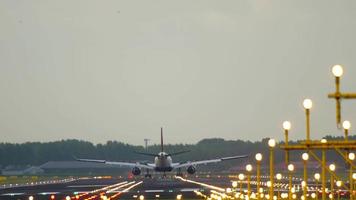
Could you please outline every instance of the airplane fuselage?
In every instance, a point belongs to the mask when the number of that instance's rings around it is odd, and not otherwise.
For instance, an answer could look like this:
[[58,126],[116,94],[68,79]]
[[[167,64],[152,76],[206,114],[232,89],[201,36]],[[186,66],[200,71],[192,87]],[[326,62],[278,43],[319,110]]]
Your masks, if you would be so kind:
[[164,152],[160,152],[155,158],[154,161],[155,171],[162,172],[168,172],[173,170],[172,163],[172,158],[168,154]]

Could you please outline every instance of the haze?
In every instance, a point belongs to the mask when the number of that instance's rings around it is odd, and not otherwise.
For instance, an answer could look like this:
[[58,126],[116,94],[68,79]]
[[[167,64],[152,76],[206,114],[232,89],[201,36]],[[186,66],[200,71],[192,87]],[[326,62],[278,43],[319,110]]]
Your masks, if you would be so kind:
[[[291,139],[301,139],[305,137],[304,114],[301,101],[307,96],[315,102],[312,111],[312,138],[320,138],[326,134],[343,135],[335,126],[335,103],[326,97],[327,93],[334,91],[334,81],[330,69],[333,64],[343,64],[345,72],[341,82],[343,91],[356,92],[356,48],[355,44],[356,26],[356,1],[285,1],[256,0],[252,1],[68,1],[36,1],[0,0],[0,134],[3,142],[48,141],[71,138],[87,140],[96,143],[114,140],[143,145],[143,138],[150,138],[152,143],[158,143],[160,126],[164,126],[165,140],[169,143],[194,143],[204,138],[219,137],[227,139],[260,140],[265,137],[273,137],[279,140],[283,139],[282,122],[289,119],[292,123]],[[342,117],[356,124],[356,100],[342,101],[343,110]]]

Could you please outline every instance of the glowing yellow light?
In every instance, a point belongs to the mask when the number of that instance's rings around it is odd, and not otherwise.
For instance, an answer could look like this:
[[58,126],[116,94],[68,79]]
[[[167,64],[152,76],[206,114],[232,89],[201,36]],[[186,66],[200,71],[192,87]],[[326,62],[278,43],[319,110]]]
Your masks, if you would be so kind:
[[343,69],[341,65],[334,65],[332,68],[332,72],[335,77],[341,77],[343,74]]
[[355,160],[355,153],[352,152],[348,154],[348,156],[349,160],[353,160],[351,161]]
[[320,175],[319,173],[315,173],[314,176],[315,179],[319,181],[321,176]]
[[306,109],[311,109],[312,107],[312,100],[310,99],[305,99],[303,102],[303,107]]
[[305,161],[306,161],[310,158],[309,157],[308,153],[303,153],[302,155],[302,159]]
[[336,167],[335,164],[331,164],[330,163],[329,168],[331,171],[335,171]]
[[277,142],[273,139],[269,139],[268,143],[269,147],[273,147],[271,148],[275,147],[276,143]]
[[294,165],[293,164],[289,164],[288,166],[288,170],[291,172],[294,171]]
[[345,130],[349,130],[351,128],[351,124],[350,121],[346,121],[348,120],[344,121],[342,125]]
[[277,180],[281,180],[282,178],[282,174],[278,173],[276,175]]
[[342,180],[341,182],[340,180],[336,182],[337,187],[341,187],[342,185]]
[[284,121],[283,124],[283,129],[288,130],[292,129],[291,128],[291,123],[288,121]]
[[262,155],[261,153],[257,153],[255,156],[255,158],[257,161],[261,161],[263,156]]
[[250,164],[246,165],[246,170],[249,172],[253,171],[252,170],[252,166],[253,165]]
[[244,180],[245,177],[244,174],[240,173],[238,176],[238,177],[240,181]]

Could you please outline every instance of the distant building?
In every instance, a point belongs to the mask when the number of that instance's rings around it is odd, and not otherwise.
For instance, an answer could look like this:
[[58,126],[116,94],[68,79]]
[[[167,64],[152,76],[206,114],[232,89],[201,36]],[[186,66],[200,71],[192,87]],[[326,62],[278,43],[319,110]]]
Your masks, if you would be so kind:
[[131,171],[131,169],[124,167],[125,168],[115,165],[109,165],[102,163],[78,162],[80,161],[49,161],[38,167],[40,167],[46,173],[66,173],[87,174],[95,174],[99,173],[116,174],[122,174],[120,173]]

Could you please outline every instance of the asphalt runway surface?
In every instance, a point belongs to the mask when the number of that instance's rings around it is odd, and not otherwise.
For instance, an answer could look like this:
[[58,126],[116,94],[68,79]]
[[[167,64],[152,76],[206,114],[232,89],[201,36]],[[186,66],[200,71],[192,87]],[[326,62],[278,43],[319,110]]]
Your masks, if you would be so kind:
[[[63,183],[56,183],[15,187],[0,189],[0,200],[15,199],[23,200],[62,199],[94,199],[139,199],[143,197],[146,199],[179,199],[180,197],[183,199],[203,199],[193,191],[198,191],[203,192],[210,189],[209,187],[200,183],[211,183],[213,179],[207,178],[189,178],[189,180],[194,180],[194,183],[171,177],[164,178],[160,177],[150,179],[140,178],[127,179],[119,178],[82,178]],[[215,179],[214,184],[222,186],[232,184],[227,178],[216,181]]]

